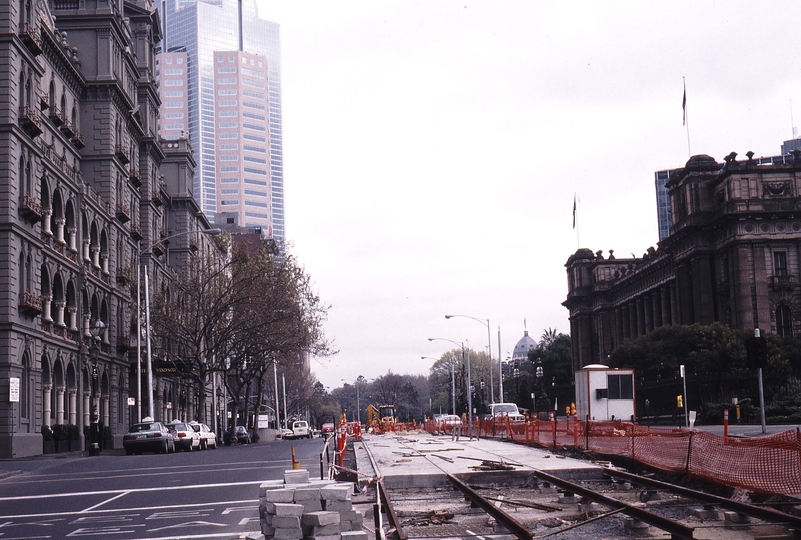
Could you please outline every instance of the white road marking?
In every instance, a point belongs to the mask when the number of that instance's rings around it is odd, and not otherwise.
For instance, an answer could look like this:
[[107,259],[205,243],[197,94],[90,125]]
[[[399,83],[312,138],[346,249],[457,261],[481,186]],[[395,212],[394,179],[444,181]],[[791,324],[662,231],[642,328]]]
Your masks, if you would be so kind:
[[225,527],[229,525],[225,524],[202,521],[195,521],[183,523],[170,525],[159,528],[149,529],[149,532],[156,532],[164,530],[180,528],[194,527],[201,526],[206,526]]
[[[95,510],[90,513],[94,514],[103,515],[111,514],[115,512],[138,512],[160,510],[170,508],[187,508],[199,506],[222,506],[236,504],[244,504],[253,505],[253,499],[247,500],[233,501],[229,500],[225,501],[183,504],[130,508],[118,509],[105,509]],[[65,517],[85,514],[85,511],[68,511],[66,512],[57,512],[34,514],[23,514],[2,516],[3,519],[17,519],[47,517],[54,517],[63,516]]]

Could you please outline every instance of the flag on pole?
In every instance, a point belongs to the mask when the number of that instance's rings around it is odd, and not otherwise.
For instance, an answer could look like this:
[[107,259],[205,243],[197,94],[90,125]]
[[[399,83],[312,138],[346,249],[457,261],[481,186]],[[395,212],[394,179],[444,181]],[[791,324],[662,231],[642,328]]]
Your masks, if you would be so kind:
[[576,202],[576,196],[574,193],[573,213],[573,229],[577,228],[576,227],[576,213],[577,209]]
[[683,81],[684,88],[683,93],[682,105],[683,115],[683,125],[686,125],[686,82]]

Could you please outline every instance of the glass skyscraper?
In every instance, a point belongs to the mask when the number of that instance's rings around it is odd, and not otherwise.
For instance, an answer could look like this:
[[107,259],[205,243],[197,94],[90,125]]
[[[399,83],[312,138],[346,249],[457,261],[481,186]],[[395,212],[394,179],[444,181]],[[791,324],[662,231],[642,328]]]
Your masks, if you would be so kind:
[[[160,7],[164,37],[161,46],[161,52],[185,52],[187,57],[186,97],[188,108],[187,128],[195,153],[197,164],[194,181],[194,195],[207,217],[212,221],[217,213],[231,210],[220,206],[218,172],[221,164],[218,159],[218,132],[221,119],[217,115],[218,101],[230,101],[232,96],[218,96],[215,92],[215,78],[220,76],[216,71],[215,52],[238,51],[261,56],[266,59],[267,84],[265,89],[268,108],[267,137],[263,144],[268,160],[266,169],[269,180],[269,227],[275,240],[282,245],[285,236],[284,215],[280,46],[279,24],[259,19],[255,0],[162,0]],[[265,209],[260,209],[259,218],[251,218],[244,212],[245,222],[240,224],[247,227],[264,227]],[[247,201],[243,198],[240,204],[245,205]]]

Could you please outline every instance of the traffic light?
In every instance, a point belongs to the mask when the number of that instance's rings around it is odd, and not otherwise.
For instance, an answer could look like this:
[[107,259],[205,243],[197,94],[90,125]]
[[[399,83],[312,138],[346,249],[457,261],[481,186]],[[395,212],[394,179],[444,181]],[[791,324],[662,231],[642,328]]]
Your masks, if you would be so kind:
[[747,356],[747,367],[752,370],[766,367],[767,361],[767,349],[766,338],[759,336],[761,337],[751,337],[745,340],[745,344]]
[[676,400],[677,404],[677,408],[682,409],[683,407],[683,396],[681,395],[677,395]]

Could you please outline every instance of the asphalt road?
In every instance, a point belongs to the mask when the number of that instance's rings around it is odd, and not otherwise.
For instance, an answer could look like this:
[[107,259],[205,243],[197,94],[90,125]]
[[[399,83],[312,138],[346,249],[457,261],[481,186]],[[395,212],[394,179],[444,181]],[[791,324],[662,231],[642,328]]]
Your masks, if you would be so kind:
[[302,468],[309,470],[311,478],[319,478],[322,439],[291,441],[274,441],[227,447],[212,450],[159,455],[126,456],[121,450],[108,451],[97,457],[87,457],[85,453],[49,455],[30,459],[0,461],[0,540],[75,538],[156,539],[239,538],[248,532],[258,531],[258,487],[262,481],[283,478],[284,471],[292,468],[291,446]]

